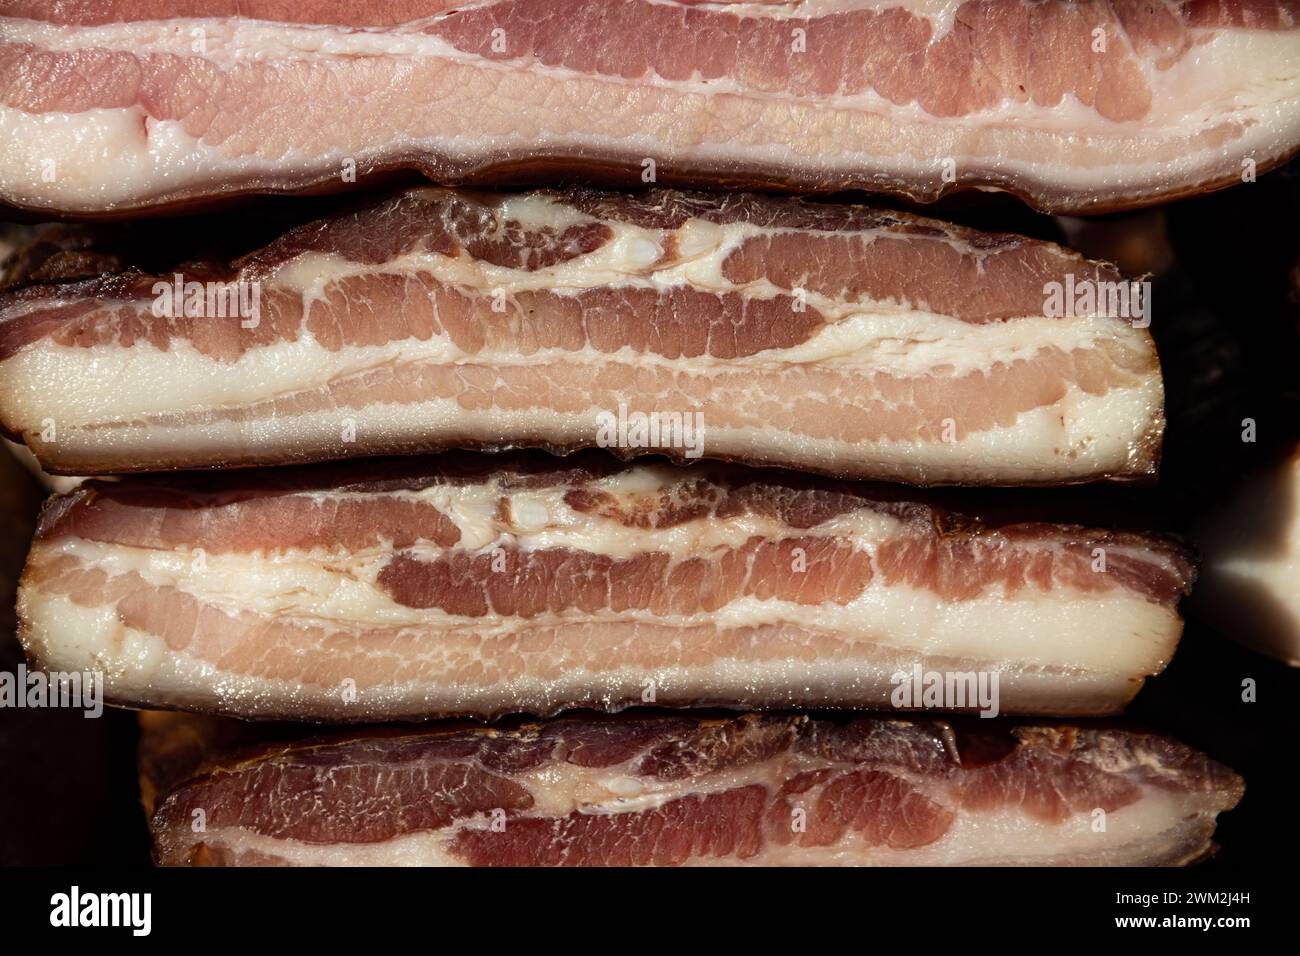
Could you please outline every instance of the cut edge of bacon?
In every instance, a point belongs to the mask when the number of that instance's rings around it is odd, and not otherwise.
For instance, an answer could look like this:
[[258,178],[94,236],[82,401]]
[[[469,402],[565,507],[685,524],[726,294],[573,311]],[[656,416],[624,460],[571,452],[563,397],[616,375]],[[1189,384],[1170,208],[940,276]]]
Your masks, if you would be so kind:
[[[381,503],[389,493],[494,481],[502,495],[542,488],[561,496],[572,513],[593,515],[629,537],[641,534],[637,509],[656,499],[668,518],[662,528],[674,528],[679,507],[684,520],[707,520],[708,506],[743,505],[748,493],[781,504],[781,532],[769,540],[779,543],[852,511],[865,509],[900,522],[898,538],[882,538],[871,561],[871,576],[887,574],[880,585],[886,590],[894,586],[919,587],[941,608],[959,607],[963,595],[970,597],[961,584],[942,584],[952,570],[947,563],[926,572],[895,567],[900,560],[923,561],[925,555],[909,557],[906,548],[885,559],[881,553],[888,543],[909,540],[909,525],[931,544],[928,554],[980,554],[979,540],[992,538],[987,555],[996,554],[1010,542],[1024,542],[1024,555],[1033,555],[1036,541],[1050,554],[1060,550],[1094,554],[1098,546],[1112,554],[1114,581],[1106,584],[1117,595],[1155,605],[1161,617],[1146,622],[1141,633],[1160,642],[1158,664],[1153,665],[1154,644],[1113,674],[1101,667],[1080,672],[1073,699],[1052,688],[1069,682],[1069,675],[1052,671],[1051,655],[1035,664],[1015,655],[983,657],[970,651],[970,662],[981,669],[1006,667],[1005,680],[1009,682],[1001,707],[1005,713],[1114,714],[1140,689],[1146,677],[1159,672],[1175,650],[1181,625],[1177,604],[1191,589],[1197,572],[1191,549],[1178,537],[1158,533],[1104,530],[1043,520],[1044,514],[1027,521],[1008,505],[976,517],[948,510],[953,496],[920,496],[895,486],[827,482],[804,474],[754,471],[706,462],[692,469],[677,469],[655,490],[640,490],[646,498],[617,499],[587,484],[601,477],[642,469],[639,465],[627,469],[601,453],[592,452],[569,460],[548,460],[543,456],[446,456],[434,459],[394,459],[355,464],[336,463],[263,472],[210,473],[125,479],[116,482],[88,481],[68,493],[51,497],[44,508],[25,577],[21,636],[32,660],[65,669],[75,663],[45,611],[32,611],[63,592],[43,584],[55,564],[69,559],[57,557],[60,541],[70,539],[111,547],[139,548],[170,554],[171,541],[187,524],[172,522],[169,539],[154,541],[155,528],[168,526],[166,514],[183,518],[186,512],[231,507],[254,500],[266,503],[282,496],[325,500],[331,491],[352,501],[371,493]],[[363,707],[328,706],[329,689],[312,687],[312,693],[294,705],[250,688],[231,688],[214,698],[212,688],[171,686],[148,693],[138,687],[140,674],[123,679],[128,692],[116,693],[110,681],[105,698],[120,706],[195,710],[258,720],[296,719],[345,723],[390,720],[425,720],[454,715],[489,718],[522,711],[548,717],[573,706],[600,707],[616,711],[635,704],[614,691],[618,669],[598,655],[590,659],[593,686],[542,693],[536,687],[494,697],[489,687],[475,685],[442,703],[418,706],[420,686],[432,679],[426,675],[405,691],[399,681],[391,700],[381,693]],[[945,659],[943,647],[929,654],[891,648],[885,632],[869,645],[882,659],[857,661],[847,651],[837,670],[818,671],[819,688],[805,688],[806,698],[755,687],[751,696],[716,689],[711,696],[699,689],[703,671],[688,673],[672,691],[663,690],[664,703],[674,707],[729,706],[760,709],[787,706],[815,706],[850,709],[875,699],[890,657],[938,666]],[[387,599],[408,608],[438,607],[453,617],[432,623],[429,640],[436,640],[439,627],[447,628],[448,641],[456,638],[458,615],[482,614],[471,621],[516,622],[520,636],[526,638],[530,628],[545,632],[546,618],[536,625],[529,620],[537,611],[487,606],[484,612],[461,608],[446,595],[429,604],[422,603],[428,564],[405,549],[413,542],[384,544],[385,526],[375,526],[386,563],[373,587]],[[479,550],[459,550],[460,535],[422,532],[418,539],[440,542],[434,562],[453,557],[471,561],[462,573],[479,573],[469,570]],[[323,547],[337,555],[337,547],[351,548],[346,537],[321,537],[317,528],[300,543],[286,543],[287,549]],[[663,623],[679,627],[689,622],[689,607],[667,604]],[[770,678],[764,656],[742,658],[765,689]],[[229,550],[229,544],[205,539],[189,542],[189,547],[211,550],[214,556]],[[1055,587],[1073,589],[1070,557]],[[854,692],[841,683],[859,667],[863,684]],[[750,622],[755,627],[775,627],[786,619],[779,615]],[[240,533],[223,518],[218,525],[223,541]],[[811,641],[817,636],[814,631],[785,634],[781,639]],[[573,612],[585,599],[571,591],[563,608]],[[296,509],[286,509],[283,515],[258,518],[277,527]],[[267,683],[263,691],[271,694],[273,683],[289,677],[248,676]],[[1087,588],[1073,591],[1063,600],[1087,602]],[[872,627],[889,627],[890,616],[865,618]],[[132,592],[141,600],[153,589],[137,581]],[[602,618],[577,616],[574,621],[592,626]],[[839,543],[852,540],[838,531],[826,540]],[[530,554],[513,543],[503,554]],[[731,658],[724,652],[707,666],[716,667]],[[350,628],[356,619],[339,618],[335,625]],[[1022,555],[1013,560],[1027,562],[1021,573],[1028,575],[1030,558]],[[166,591],[186,585],[183,573]],[[724,606],[745,596],[728,592]],[[659,517],[651,514],[649,527],[661,527]],[[690,490],[698,478],[707,490]],[[663,665],[650,659],[641,666],[656,668]],[[403,584],[403,574],[415,574],[411,584]],[[294,621],[294,606],[281,609]],[[833,600],[829,591],[812,601]],[[818,575],[825,573],[822,563],[812,564]],[[825,624],[832,636],[841,624]],[[586,552],[574,552],[569,559],[586,558]],[[615,614],[611,620],[625,623],[626,615]],[[250,544],[249,549],[260,552],[265,546]],[[601,689],[600,679],[615,681]],[[994,578],[983,587],[999,587]],[[1047,672],[1036,674],[1035,667],[1047,667]],[[531,573],[546,573],[541,564]],[[121,596],[104,607],[116,607]],[[733,679],[726,687],[740,687]],[[693,506],[705,504],[703,513]],[[547,587],[539,581],[542,596]]]
[[[925,78],[909,87],[897,77],[876,76],[847,90],[849,97],[869,92],[880,100],[868,114],[891,118],[891,107],[912,114],[914,131],[932,121],[943,131],[943,122],[964,117],[967,129],[981,130],[997,124],[987,113],[1005,105],[1030,107],[1049,114],[1057,105],[1080,105],[1088,117],[1058,134],[1065,139],[1088,139],[1089,121],[1113,124],[1121,132],[1128,122],[1149,117],[1153,90],[1145,73],[1157,74],[1174,67],[1203,41],[1219,34],[1295,30],[1295,8],[1288,1],[1181,4],[1194,10],[1147,9],[1145,17],[1130,9],[1118,14],[1101,4],[1101,19],[1050,17],[1032,22],[983,16],[979,4],[970,3],[968,22],[950,25],[939,34],[933,21],[946,18],[930,4],[899,2],[893,7],[910,26],[892,37],[887,31],[901,24],[867,26],[865,50],[833,49],[834,59],[857,52],[870,60],[890,51],[887,43],[901,44],[915,75]],[[1114,185],[1121,177],[1106,174],[1105,164],[1094,171],[1094,184],[1070,187],[1060,173],[1053,184],[1050,157],[1019,181],[996,156],[975,156],[959,181],[922,186],[920,173],[816,172],[812,167],[782,171],[778,160],[762,161],[759,157],[711,158],[706,152],[687,161],[679,172],[670,161],[662,163],[659,175],[667,184],[700,187],[834,192],[854,188],[875,189],[921,202],[968,190],[1006,190],[1044,211],[1098,213],[1168,201],[1226,187],[1240,180],[1239,170],[1209,163],[1178,180],[1159,181],[1125,189]],[[484,183],[526,185],[582,178],[621,187],[642,183],[641,150],[603,148],[591,127],[564,130],[581,141],[574,146],[531,149],[524,147],[464,159],[394,141],[380,158],[358,158],[359,175],[385,179],[409,170],[446,185]],[[627,80],[613,64],[565,66],[563,45],[569,38],[552,27],[549,48],[531,49],[526,40],[498,57],[476,48],[483,25],[463,25],[468,34],[459,37],[454,23],[444,32],[436,28],[459,15],[473,15],[482,4],[457,5],[440,0],[378,17],[349,17],[319,6],[299,16],[273,4],[245,14],[270,28],[311,25],[337,29],[370,29],[383,35],[412,17],[434,22],[428,30],[453,46],[453,57],[477,58],[486,67],[526,68],[532,57],[538,67],[553,71],[536,75],[538,81],[564,82],[555,75],[567,67],[586,79]],[[251,193],[306,192],[344,188],[332,162],[326,170],[275,175],[246,173],[235,182],[221,182],[220,169],[215,180],[134,200],[121,200],[110,210],[92,208],[93,199],[84,199],[82,211],[64,210],[64,214],[86,218],[132,215],[147,210],[176,210],[188,203],[221,201]],[[1026,31],[1041,28],[1065,51],[1079,50],[1089,39],[1089,25],[1113,37],[1118,50],[1097,65],[1086,63],[1079,68],[1082,77],[1051,74],[1050,68],[1036,69],[1031,55],[1024,51]],[[774,75],[741,82],[738,96],[760,98],[775,91],[795,102],[834,101],[834,96],[808,86],[806,76],[790,90],[781,85],[805,70],[768,63]],[[79,4],[48,14],[37,5],[18,5],[10,15],[31,24],[58,23],[69,33],[118,20],[112,14]],[[1287,142],[1280,133],[1270,142],[1257,142],[1248,153],[1262,173],[1300,152],[1300,143]],[[997,96],[961,105],[939,103],[925,109],[925,95],[944,85],[959,89],[978,87]],[[830,9],[809,9],[806,25],[844,13],[883,12],[865,1],[858,6],[830,4]],[[946,43],[959,26],[996,37],[992,52],[969,43]],[[657,71],[662,87],[683,96],[690,90],[678,62],[667,72]],[[126,21],[164,23],[165,8],[145,5],[127,12]],[[145,117],[174,121],[191,118],[152,103]],[[750,23],[770,18],[763,6],[783,6],[783,0],[751,0],[762,13],[746,10]],[[910,46],[919,32],[940,54],[929,61]],[[105,99],[103,109],[123,111],[149,101],[138,92],[124,104]],[[679,0],[693,14],[699,6],[724,8],[737,0]],[[231,17],[228,9],[219,4],[190,10],[195,17]],[[755,49],[778,54],[759,30],[750,40]],[[1214,117],[1221,127],[1231,122],[1231,109],[1218,103]],[[15,112],[38,112],[41,106],[16,96]],[[1253,111],[1278,110],[1292,99],[1249,105]],[[747,41],[744,33],[726,32],[732,48]],[[1147,103],[1131,103],[1132,113],[1112,108],[1126,98]],[[655,75],[654,56],[649,55],[637,64]],[[732,62],[730,77],[755,65]],[[676,37],[678,56],[691,55],[683,39]],[[39,204],[11,200],[15,208],[39,209]],[[55,59],[69,50],[36,48]],[[600,48],[604,60],[616,60],[617,50]],[[519,11],[507,10],[502,13],[517,24]],[[1046,135],[1053,125],[1049,122],[1035,131]],[[1137,134],[1158,135],[1138,125]],[[464,130],[452,129],[438,133],[452,136]],[[1101,109],[1100,101],[1107,100],[1112,110]],[[1012,155],[1032,165],[1035,159]],[[1201,152],[1212,152],[1213,146],[1200,146]],[[1186,110],[1193,116],[1198,102]],[[718,26],[704,26],[707,35]],[[622,119],[634,123],[635,114]]]
[[[1127,723],[1109,720],[977,719],[906,716],[826,716],[795,712],[670,714],[642,711],[613,715],[573,713],[543,721],[514,719],[487,726],[455,720],[414,730],[383,726],[321,734],[294,727],[251,726],[223,719],[142,712],[139,748],[141,786],[157,865],[260,865],[283,862],[274,858],[242,860],[194,836],[187,816],[171,820],[191,790],[216,787],[267,766],[300,762],[319,768],[345,767],[351,748],[446,742],[454,745],[447,762],[459,761],[500,781],[509,781],[514,770],[567,762],[593,768],[628,768],[681,784],[684,797],[714,774],[779,758],[813,737],[830,760],[895,773],[893,787],[981,776],[985,783],[955,805],[936,838],[941,840],[957,814],[970,815],[1023,803],[1015,812],[1060,823],[1082,811],[1069,807],[1070,794],[1052,790],[1056,786],[1099,786],[1119,811],[1153,791],[1180,794],[1201,800],[1197,812],[1154,836],[1176,834],[1154,859],[1123,860],[1124,865],[1187,865],[1201,861],[1219,849],[1212,839],[1217,815],[1235,808],[1245,792],[1245,781],[1231,769],[1168,736]],[[408,830],[404,834],[435,833],[470,817],[453,814],[444,827]],[[421,796],[397,790],[395,814]],[[885,798],[868,813],[905,812]],[[1067,865],[1113,864],[1102,855],[1096,859],[1071,859]],[[565,737],[569,734],[589,755],[575,759]],[[1054,767],[1061,779],[1036,785],[1029,777],[1052,774]],[[315,799],[339,799],[322,791]]]
[[[172,278],[169,270],[146,271],[129,265],[115,249],[97,247],[94,233],[82,234],[74,228],[39,234],[31,243],[39,252],[30,263],[21,249],[16,260],[20,268],[8,285],[0,288],[0,312],[13,306],[25,308],[48,298],[137,299],[157,280]],[[1072,475],[954,477],[961,465],[934,465],[926,476],[926,466],[894,464],[823,465],[816,462],[792,462],[786,453],[754,449],[743,453],[713,449],[712,458],[764,467],[794,467],[835,478],[878,478],[923,486],[962,485],[1062,486],[1101,481],[1144,485],[1154,483],[1158,476],[1165,419],[1163,407],[1154,407],[1133,440],[1125,466]],[[757,214],[797,218],[804,209],[809,221],[799,227],[783,221],[782,229],[803,228],[817,234],[849,230],[854,216],[874,217],[871,227],[932,238],[939,232],[949,240],[989,249],[1016,244],[1037,247],[1070,261],[1077,268],[1113,279],[1121,275],[1111,263],[1087,258],[1056,244],[1009,233],[986,232],[913,214],[856,204],[823,205],[797,197],[777,199],[743,194],[730,197],[736,205],[702,209],[702,216],[720,212],[719,222],[729,222],[747,202]],[[292,444],[241,450],[238,458],[195,457],[160,447],[129,457],[104,462],[102,451],[74,451],[55,443],[34,448],[48,474],[77,476],[298,465],[321,460],[326,455],[318,449],[296,449]],[[317,234],[354,214],[367,215],[401,201],[405,192],[361,197],[322,218],[290,228],[264,246],[239,254],[184,263],[197,276],[224,281],[259,277],[311,250]],[[562,457],[591,447],[591,441],[557,442],[535,435],[496,440],[471,434],[456,436],[387,438],[381,447],[339,443],[328,456],[342,459],[392,454],[424,454],[455,450],[498,453],[536,449]],[[599,223],[618,215],[603,216],[597,208],[602,199],[617,197],[631,204],[626,223],[645,212],[640,197],[624,197],[582,187],[535,193],[576,207]],[[655,188],[649,192],[672,213],[691,216],[691,204],[704,196]],[[26,326],[6,331],[0,323],[0,362],[31,344]],[[0,434],[17,443],[24,442],[24,427],[0,410]],[[650,450],[684,465],[691,461],[684,449],[660,446]],[[607,450],[626,461],[642,456],[646,449],[613,447]],[[1154,378],[1159,381],[1159,361],[1148,333],[1141,329],[1155,364]],[[818,216],[828,221],[838,216],[843,225],[826,225]],[[72,252],[68,259],[59,258],[63,246]]]

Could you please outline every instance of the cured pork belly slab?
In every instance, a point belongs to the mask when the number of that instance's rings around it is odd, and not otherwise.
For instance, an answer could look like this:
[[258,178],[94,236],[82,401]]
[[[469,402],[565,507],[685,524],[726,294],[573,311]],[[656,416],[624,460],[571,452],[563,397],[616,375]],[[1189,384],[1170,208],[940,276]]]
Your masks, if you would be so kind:
[[[0,419],[54,473],[76,474],[276,463],[467,447],[618,445],[621,454],[650,450],[917,483],[1060,483],[1153,475],[1163,423],[1160,367],[1142,317],[1120,318],[1124,303],[1105,292],[1131,288],[1111,267],[1022,236],[981,233],[893,212],[745,195],[720,196],[664,191],[632,196],[586,191],[485,194],[430,188],[385,197],[296,229],[234,262],[203,261],[152,274],[126,267],[101,277],[21,283],[0,295]],[[166,315],[177,278],[248,290],[242,313],[216,317],[204,297],[200,314]],[[637,434],[636,418],[663,417],[665,429]],[[48,277],[62,259],[50,255],[40,273]]]
[[[1177,742],[1150,733],[1103,728],[1027,724],[968,727],[933,721],[860,717],[840,723],[803,716],[750,714],[718,719],[670,716],[562,719],[510,729],[458,728],[405,733],[383,732],[286,743],[219,755],[164,793],[151,819],[155,861],[164,865],[476,865],[481,866],[730,865],[1173,865],[1191,862],[1210,852],[1216,814],[1236,805],[1244,786],[1233,772]],[[150,751],[171,746],[146,732],[141,745],[146,769],[174,762],[174,754],[155,761]],[[183,718],[153,729],[156,733],[187,734]],[[161,789],[147,779],[145,793]]]
[[[996,707],[1006,713],[1115,714],[1171,658],[1182,626],[1176,606],[1194,573],[1182,549],[1164,538],[1052,524],[982,524],[884,489],[715,465],[622,464],[596,454],[569,460],[499,456],[361,463],[275,472],[89,482],[49,503],[29,557],[19,604],[27,653],[48,670],[103,670],[106,699],[120,704],[200,710],[248,718],[365,721],[522,712],[547,715],[572,706],[619,710],[632,705],[755,707],[912,707],[934,702],[894,697],[898,674],[982,674],[998,683]],[[964,709],[989,709],[971,693]]]
[[370,172],[414,168],[441,182],[500,181],[534,184],[551,175],[601,175],[621,185],[642,185],[650,167],[663,184],[888,190],[925,200],[955,188],[1009,188],[1045,211],[1094,210],[1158,201],[1240,180],[1247,162],[1262,170],[1300,146],[1300,6],[1293,0],[1087,1],[806,0],[800,3],[687,3],[668,0],[503,0],[294,4],[273,0],[213,0],[177,6],[146,0],[65,4],[7,0],[0,53],[0,196],[12,204],[51,211],[98,215],[233,193],[313,188],[344,188]]
[[1300,667],[1300,448],[1244,484],[1219,512],[1206,516],[1196,542],[1204,555],[1204,594],[1198,593],[1197,610],[1225,634],[1256,650]]

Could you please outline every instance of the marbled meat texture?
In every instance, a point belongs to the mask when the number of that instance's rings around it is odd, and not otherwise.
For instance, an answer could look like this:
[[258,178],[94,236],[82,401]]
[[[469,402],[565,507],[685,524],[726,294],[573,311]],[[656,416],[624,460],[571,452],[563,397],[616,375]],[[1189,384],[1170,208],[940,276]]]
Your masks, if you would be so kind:
[[899,674],[951,674],[997,681],[996,709],[1003,713],[1114,714],[1171,658],[1182,628],[1177,606],[1195,574],[1184,549],[1166,537],[1042,523],[979,522],[907,496],[900,490],[717,465],[624,464],[595,455],[569,460],[508,456],[396,460],[267,472],[87,483],[48,504],[24,574],[19,606],[26,651],[47,670],[101,670],[110,700],[126,705],[200,710],[248,718],[368,721],[523,712],[546,716],[576,705],[617,711],[632,705],[752,707],[921,707],[991,710],[964,676],[965,698],[895,698]]
[[414,168],[443,183],[486,181],[537,184],[549,177],[599,176],[616,185],[643,185],[650,173],[662,184],[887,190],[925,200],[951,189],[988,187],[1012,190],[1046,211],[1093,211],[1158,201],[1234,183],[1279,161],[1300,146],[1300,4],[1295,0],[967,0],[806,0],[796,3],[675,2],[671,0],[432,0],[291,3],[284,0],[84,0],[74,3],[3,0],[0,9],[0,197],[16,206],[79,214],[115,214],[245,192],[351,188],[375,172]]
[[[1153,476],[1164,422],[1161,372],[1139,297],[1113,267],[1019,235],[981,233],[899,213],[741,194],[713,195],[660,191],[634,196],[587,191],[481,194],[431,188],[392,195],[298,228],[236,261],[203,261],[153,274],[126,265],[105,276],[79,276],[89,252],[62,258],[44,248],[42,277],[0,292],[0,423],[32,448],[48,471],[73,474],[265,464],[470,447],[614,447],[627,456],[647,450],[914,483],[1050,484]],[[75,277],[58,282],[59,262]]]
[[[381,732],[271,745],[217,757],[165,793],[151,819],[155,860],[162,865],[459,865],[492,866],[873,865],[1176,865],[1208,854],[1217,814],[1236,805],[1244,786],[1233,772],[1175,741],[1142,731],[1042,724],[958,726],[936,721],[861,717],[838,723],[801,716],[748,714],[718,719],[671,716],[566,719],[508,729],[449,729],[418,733]],[[201,810],[205,827],[198,833],[192,823]],[[141,750],[155,746],[146,732]]]

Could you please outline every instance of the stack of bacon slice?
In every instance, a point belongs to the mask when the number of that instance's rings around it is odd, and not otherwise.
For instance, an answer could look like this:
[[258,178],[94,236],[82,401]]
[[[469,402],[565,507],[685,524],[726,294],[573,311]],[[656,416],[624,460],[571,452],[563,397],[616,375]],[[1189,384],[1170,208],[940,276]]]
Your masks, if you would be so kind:
[[[913,673],[947,675],[944,709],[1033,715],[1115,714],[1172,655],[1181,630],[1177,605],[1196,575],[1185,549],[1170,537],[1004,518],[985,520],[939,508],[935,498],[847,479],[904,481],[915,485],[1051,485],[1154,478],[1164,428],[1162,384],[1146,301],[1117,270],[1045,242],[979,232],[900,212],[728,191],[717,195],[653,188],[631,196],[574,187],[495,193],[478,187],[554,182],[867,190],[927,199],[961,188],[1009,189],[1042,209],[1075,212],[1151,203],[1255,176],[1300,147],[1300,11],[1294,2],[410,0],[382,7],[327,1],[0,3],[0,202],[55,214],[114,216],[248,193],[352,190],[376,174],[420,170],[439,185],[352,200],[315,222],[204,255],[101,253],[74,230],[44,233],[0,288],[0,426],[61,475],[212,469],[211,474],[88,482],[50,501],[30,553],[19,599],[22,639],[37,665],[100,672],[113,702],[245,717],[349,723],[524,714],[543,722],[356,729],[304,740],[301,730],[251,734],[218,717],[147,717],[141,739],[156,858],[162,864],[1184,863],[1201,857],[1243,784],[1202,754],[1148,732],[1036,722],[969,724],[855,715],[848,711],[928,706],[893,694]],[[591,452],[561,460],[518,448],[569,452],[604,445],[624,460],[659,451],[679,461],[625,461]],[[643,704],[678,712],[554,716],[569,707],[619,712]],[[843,709],[833,720],[787,708]]]
[[[1162,423],[1160,373],[1144,323],[1101,313],[1046,315],[1047,289],[1119,283],[1115,271],[1047,244],[970,232],[903,215],[785,200],[656,192],[636,199],[584,191],[489,196],[426,188],[300,228],[235,262],[187,263],[181,280],[259,283],[258,320],[156,314],[159,274],[130,269],[90,279],[61,277],[97,260],[52,255],[3,295],[2,417],[56,471],[101,471],[252,464],[464,445],[566,447],[594,442],[602,414],[665,407],[704,418],[703,451],[722,457],[924,482],[1062,482],[1153,473]],[[1012,713],[1115,714],[1172,655],[1193,570],[1181,547],[1164,538],[1068,526],[966,519],[894,490],[724,465],[621,464],[603,454],[568,460],[500,455],[324,464],[305,469],[87,483],[48,506],[25,573],[20,609],[28,653],[48,670],[102,670],[111,701],[261,718],[361,721],[656,706],[889,708],[912,673],[957,675],[967,697],[940,706]],[[1235,783],[1212,783],[1199,763],[1172,790],[1111,768],[1070,803],[1032,810],[973,795],[990,786],[1054,790],[1086,770],[1077,760],[1045,768],[1039,742],[1002,769],[967,776],[961,761],[904,778],[874,759],[769,755],[747,769],[702,767],[621,805],[600,794],[636,773],[624,766],[595,789],[562,747],[541,759],[548,785],[482,779],[483,802],[516,792],[511,844],[488,840],[480,803],[449,807],[428,781],[480,771],[389,746],[382,731],[322,754],[330,776],[385,790],[373,835],[342,800],[329,833],[265,830],[267,816],[228,821],[222,806],[266,782],[241,761],[166,797],[153,821],[159,861],[617,862],[629,844],[628,862],[1181,862],[1204,853],[1212,814],[1234,802]],[[170,817],[193,800],[215,811],[216,834],[196,848]],[[320,804],[320,778],[273,762],[276,792]],[[1078,842],[1096,806],[1132,821],[1117,838]],[[786,838],[773,819],[800,808],[796,793],[817,817],[811,837]],[[977,835],[990,819],[1015,830],[1017,847],[996,849]],[[887,744],[911,739],[912,724],[854,724]],[[500,760],[528,767],[534,745],[505,736]],[[696,854],[717,813],[743,828]],[[433,735],[435,753],[476,747],[483,738]],[[630,716],[599,731],[640,740],[643,726]],[[674,724],[666,746],[693,747],[689,726]],[[417,761],[426,790],[394,782]],[[406,834],[415,804],[436,814]],[[587,820],[608,817],[612,831],[586,833]],[[1100,753],[1132,744],[1101,737]],[[927,706],[918,688],[901,706]]]

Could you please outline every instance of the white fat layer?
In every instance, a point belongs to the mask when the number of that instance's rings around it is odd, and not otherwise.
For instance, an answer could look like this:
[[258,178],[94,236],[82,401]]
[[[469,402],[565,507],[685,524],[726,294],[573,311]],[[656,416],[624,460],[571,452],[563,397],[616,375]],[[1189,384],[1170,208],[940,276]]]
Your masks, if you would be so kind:
[[[79,380],[27,374],[26,355],[39,366],[54,350],[24,353],[0,365],[0,392],[24,405],[11,420],[46,466],[78,474],[103,470],[106,461],[141,469],[182,466],[199,461],[234,463],[270,463],[306,457],[430,449],[495,435],[501,443],[591,446],[598,438],[602,417],[618,409],[592,408],[582,413],[561,413],[544,408],[523,411],[467,410],[454,400],[416,401],[237,421],[218,419],[169,423],[147,419],[108,429],[85,427],[96,405],[112,403],[114,395],[99,392],[86,378],[108,385],[100,376],[82,376],[80,388],[32,392],[33,382]],[[1071,383],[1059,402],[1022,413],[1010,424],[967,434],[954,441],[850,441],[777,431],[774,427],[726,428],[710,425],[710,408],[662,409],[651,396],[627,395],[630,411],[700,413],[704,416],[703,455],[772,464],[797,464],[805,469],[924,483],[961,482],[1034,483],[1143,470],[1152,419],[1164,403],[1161,382],[1156,377],[1132,388],[1116,387],[1101,395],[1089,395]],[[186,381],[169,365],[164,376],[140,377],[155,392],[164,380]],[[41,439],[46,420],[56,423],[55,441]],[[119,388],[112,389],[118,402],[137,402]],[[952,409],[953,426],[960,428],[962,409]],[[773,394],[756,373],[754,388]],[[97,415],[92,421],[112,420],[110,415]],[[115,354],[113,364],[131,358]]]
[[[1076,814],[1059,823],[1035,819],[1016,809],[985,811],[959,811],[947,834],[931,845],[906,850],[870,846],[852,832],[830,847],[777,846],[769,843],[753,858],[691,858],[687,865],[797,865],[928,866],[985,865],[1104,866],[1179,863],[1202,848],[1215,815],[1202,797],[1144,787],[1139,800],[1106,815],[1106,829],[1095,831],[1091,814]],[[450,849],[456,828],[410,833],[380,843],[322,845],[269,837],[244,828],[219,828],[204,835],[204,842],[215,848],[255,853],[303,866],[460,866],[465,862]],[[696,782],[675,784],[682,796],[696,792]]]
[[[1300,137],[1300,55],[1292,32],[1226,30],[1196,35],[1202,42],[1170,69],[1141,68],[1151,88],[1151,113],[1139,122],[1111,122],[1070,95],[1052,109],[1011,100],[972,116],[937,119],[912,104],[896,105],[873,93],[806,103],[740,89],[731,80],[671,82],[637,79],[638,97],[627,97],[627,81],[482,60],[450,49],[418,32],[346,31],[221,20],[200,25],[213,36],[212,60],[303,43],[305,48],[279,58],[378,56],[431,66],[441,109],[411,113],[406,84],[371,94],[364,118],[320,136],[320,120],[310,108],[293,115],[305,126],[295,129],[278,116],[276,138],[233,135],[216,147],[185,133],[177,121],[148,122],[140,107],[36,115],[0,108],[0,194],[19,204],[90,212],[183,195],[229,183],[249,185],[269,179],[312,180],[338,174],[345,159],[368,161],[425,150],[458,161],[502,151],[557,151],[657,157],[662,164],[782,170],[794,164],[814,176],[847,176],[874,169],[882,183],[938,189],[947,159],[955,160],[958,178],[1004,177],[1032,191],[1066,190],[1078,204],[1144,196],[1170,187],[1239,174],[1244,158],[1264,162],[1284,154]],[[593,118],[582,130],[552,113],[558,102],[588,104]],[[60,29],[6,21],[7,30],[34,30],[40,43],[59,46]],[[168,23],[154,40],[164,47],[188,43],[181,24]],[[122,46],[137,53],[148,26],[96,28],[124,30]],[[42,174],[50,158],[63,170],[51,180]],[[238,31],[253,31],[249,40],[220,39]],[[276,63],[274,51],[257,54]]]

